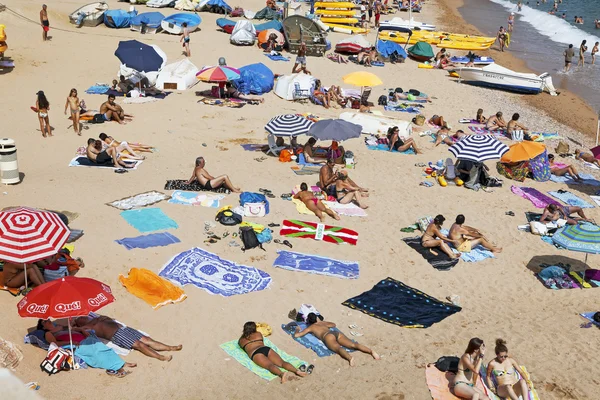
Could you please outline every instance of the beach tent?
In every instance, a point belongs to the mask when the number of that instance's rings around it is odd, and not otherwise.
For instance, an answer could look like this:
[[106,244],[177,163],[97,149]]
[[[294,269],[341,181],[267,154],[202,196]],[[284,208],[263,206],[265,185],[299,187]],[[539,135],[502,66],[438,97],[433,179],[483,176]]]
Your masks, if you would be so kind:
[[121,10],[109,10],[104,13],[104,23],[107,27],[112,28],[126,28],[130,26],[132,19],[139,13],[135,10],[128,12]]
[[207,1],[202,1],[197,8],[201,11],[208,11],[213,13],[224,14],[229,14],[234,9],[230,6],[223,0],[209,0]]
[[284,75],[279,77],[275,83],[274,93],[281,98],[289,101],[301,99],[308,99],[313,88],[315,79],[314,76],[302,74],[292,74],[290,75]]
[[178,0],[175,4],[174,8],[178,10],[189,11],[194,11],[196,10],[197,2],[196,2],[189,0]]
[[428,43],[420,41],[415,44],[407,49],[408,54],[414,59],[418,61],[427,61],[435,56],[432,49],[431,45]]
[[280,31],[273,29],[265,29],[267,30],[262,30],[258,35],[258,45],[261,46],[267,43],[268,39],[271,34],[275,34],[277,38],[276,41],[278,45],[283,46],[285,43],[285,39],[283,35]]
[[376,49],[379,54],[384,58],[388,58],[395,53],[399,57],[406,59],[407,58],[407,54],[403,47],[399,44],[391,41],[378,40],[376,44]]
[[266,7],[261,10],[255,14],[254,19],[258,19],[259,20],[263,19],[268,20],[277,20],[281,19],[281,14],[268,7]]
[[260,95],[268,92],[272,90],[274,85],[274,74],[267,66],[262,63],[248,65],[240,68],[240,78],[235,80],[232,82],[238,91],[244,94],[253,94]]
[[254,26],[250,21],[246,20],[239,20],[236,24],[232,32],[230,39],[230,43],[237,45],[254,45],[256,38],[256,30]]
[[174,63],[166,65],[159,73],[156,82],[156,87],[162,90],[185,90],[191,87],[198,82],[196,75],[199,71],[199,68],[194,65],[190,60],[186,58]]

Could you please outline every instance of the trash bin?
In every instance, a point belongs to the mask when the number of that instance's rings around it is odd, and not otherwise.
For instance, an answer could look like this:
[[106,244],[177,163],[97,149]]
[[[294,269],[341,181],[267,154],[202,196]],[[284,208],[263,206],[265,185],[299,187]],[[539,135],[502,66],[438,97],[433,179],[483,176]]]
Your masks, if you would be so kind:
[[17,152],[15,142],[13,139],[8,138],[0,139],[0,183],[5,184],[15,184],[20,182],[19,172],[17,158]]

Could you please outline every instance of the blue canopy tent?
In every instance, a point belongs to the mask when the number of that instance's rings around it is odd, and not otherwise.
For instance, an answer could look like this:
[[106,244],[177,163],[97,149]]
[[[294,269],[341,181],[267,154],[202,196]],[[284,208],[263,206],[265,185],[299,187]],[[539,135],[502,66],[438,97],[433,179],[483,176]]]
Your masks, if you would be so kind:
[[254,94],[258,95],[272,91],[274,84],[274,74],[265,64],[260,63],[248,65],[240,68],[240,78],[235,80],[232,82],[238,91],[244,94]]
[[214,13],[223,14],[229,14],[233,10],[231,6],[230,6],[223,0],[209,0],[202,8],[203,10],[207,10]]
[[138,15],[136,11],[127,12],[123,10],[109,10],[104,13],[104,23],[107,27],[112,28],[125,28],[129,27],[133,18]]
[[389,58],[391,54],[397,53],[398,56],[407,59],[407,54],[400,44],[391,41],[387,41],[379,39],[376,43],[376,50],[381,56],[385,58]]

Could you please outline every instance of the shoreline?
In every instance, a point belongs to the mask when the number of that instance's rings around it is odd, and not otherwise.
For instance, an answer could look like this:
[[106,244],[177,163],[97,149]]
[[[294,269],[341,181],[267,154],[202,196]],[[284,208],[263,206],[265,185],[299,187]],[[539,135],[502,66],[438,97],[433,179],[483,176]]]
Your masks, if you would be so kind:
[[[539,110],[557,121],[578,131],[585,137],[595,139],[597,124],[597,114],[585,100],[567,89],[557,88],[560,94],[556,97],[552,97],[548,94],[520,96],[526,104]],[[436,23],[448,30],[468,34],[484,35],[474,26],[465,21],[458,9],[464,6],[464,0],[438,0],[439,11]],[[505,67],[523,72],[537,72],[528,67],[526,61],[514,55],[508,51],[503,53],[498,50],[496,43],[488,50],[498,63]]]

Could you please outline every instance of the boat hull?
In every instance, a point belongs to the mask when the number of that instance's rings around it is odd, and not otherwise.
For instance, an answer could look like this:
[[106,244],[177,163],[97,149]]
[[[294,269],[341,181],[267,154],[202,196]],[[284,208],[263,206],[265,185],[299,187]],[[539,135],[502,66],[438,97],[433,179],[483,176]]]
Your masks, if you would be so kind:
[[188,26],[187,27],[189,32],[192,32],[199,28],[201,21],[200,17],[193,14],[183,13],[178,13],[170,16],[161,21],[161,26],[163,30],[167,32],[172,34],[179,35],[183,33],[182,23],[187,22]]
[[[102,2],[95,2],[83,6],[78,9],[69,15],[70,24],[71,23],[80,27],[84,26],[89,27],[95,27],[103,23],[104,18],[104,14],[109,8],[107,4]],[[84,13],[85,17],[80,21],[80,13]]]
[[466,83],[471,85],[485,87],[526,94],[538,94],[543,91],[544,83],[542,79],[538,78],[529,78],[513,76],[500,73],[484,71],[477,71],[459,68],[455,71],[459,74],[461,83]]

